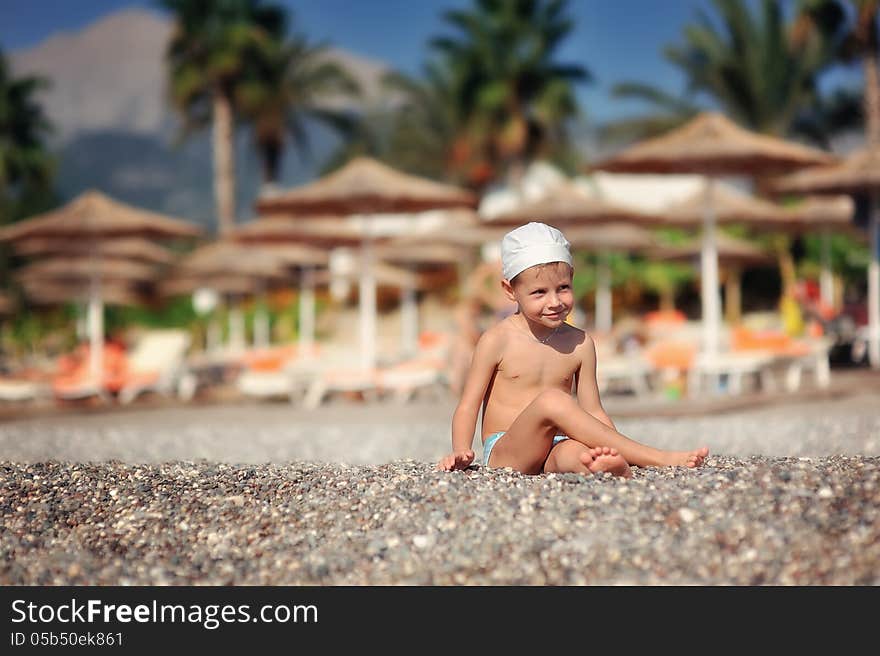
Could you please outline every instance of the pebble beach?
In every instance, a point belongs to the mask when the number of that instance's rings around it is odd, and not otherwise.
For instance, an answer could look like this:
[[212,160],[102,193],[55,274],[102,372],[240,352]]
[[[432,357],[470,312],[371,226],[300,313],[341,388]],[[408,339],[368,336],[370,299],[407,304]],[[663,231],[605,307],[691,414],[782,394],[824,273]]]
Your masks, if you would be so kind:
[[284,404],[244,404],[40,417],[0,422],[0,584],[9,585],[880,585],[880,416],[876,392],[695,417],[616,419],[623,434],[665,449],[708,445],[712,452],[703,468],[634,468],[634,477],[555,475],[525,476],[508,469],[438,472],[433,465],[448,449],[452,401],[420,400],[406,406],[336,402],[310,412]]

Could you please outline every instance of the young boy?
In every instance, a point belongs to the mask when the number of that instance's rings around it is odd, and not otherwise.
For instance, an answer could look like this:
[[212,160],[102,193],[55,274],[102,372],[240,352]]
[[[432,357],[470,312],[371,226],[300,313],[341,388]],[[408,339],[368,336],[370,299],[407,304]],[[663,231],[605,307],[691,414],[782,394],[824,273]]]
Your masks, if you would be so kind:
[[573,306],[571,246],[559,230],[542,223],[531,222],[508,233],[502,240],[502,287],[507,297],[518,304],[518,311],[487,330],[478,341],[452,423],[452,453],[437,463],[440,470],[466,469],[473,460],[472,441],[481,403],[483,407],[482,434],[484,451],[483,466],[510,467],[528,475],[544,472],[609,473],[631,478],[630,463],[639,466],[701,466],[708,453],[708,448],[679,452],[661,450],[638,443],[619,433],[601,405],[596,378],[596,349],[588,334],[564,322]]

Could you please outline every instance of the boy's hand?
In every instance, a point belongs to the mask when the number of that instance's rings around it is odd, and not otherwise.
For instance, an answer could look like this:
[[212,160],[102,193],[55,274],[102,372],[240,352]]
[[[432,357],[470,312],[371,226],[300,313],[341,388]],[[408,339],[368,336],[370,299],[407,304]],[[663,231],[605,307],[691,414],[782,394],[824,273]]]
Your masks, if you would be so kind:
[[437,466],[438,470],[450,471],[454,470],[465,469],[471,464],[474,459],[475,455],[473,451],[469,449],[468,450],[458,451],[441,459]]

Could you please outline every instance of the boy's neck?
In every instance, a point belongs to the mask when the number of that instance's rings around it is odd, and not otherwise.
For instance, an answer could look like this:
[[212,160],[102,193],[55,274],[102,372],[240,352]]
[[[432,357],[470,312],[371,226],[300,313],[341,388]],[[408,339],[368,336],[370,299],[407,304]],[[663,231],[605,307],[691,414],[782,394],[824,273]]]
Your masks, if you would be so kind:
[[553,328],[551,329],[537,323],[529,321],[522,312],[518,309],[514,316],[514,320],[517,316],[521,317],[522,323],[521,328],[526,331],[539,342],[546,343],[552,335],[558,331],[559,327]]

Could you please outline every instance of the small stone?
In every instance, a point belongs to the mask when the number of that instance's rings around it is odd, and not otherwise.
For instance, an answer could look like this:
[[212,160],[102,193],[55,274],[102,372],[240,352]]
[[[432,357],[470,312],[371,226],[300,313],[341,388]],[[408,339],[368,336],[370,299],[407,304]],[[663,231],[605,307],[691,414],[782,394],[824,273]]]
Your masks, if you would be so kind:
[[434,541],[430,535],[415,535],[412,540],[414,546],[419,549],[425,549],[431,547]]
[[681,508],[678,512],[681,519],[684,523],[690,523],[694,521],[697,516],[696,512],[688,508]]

